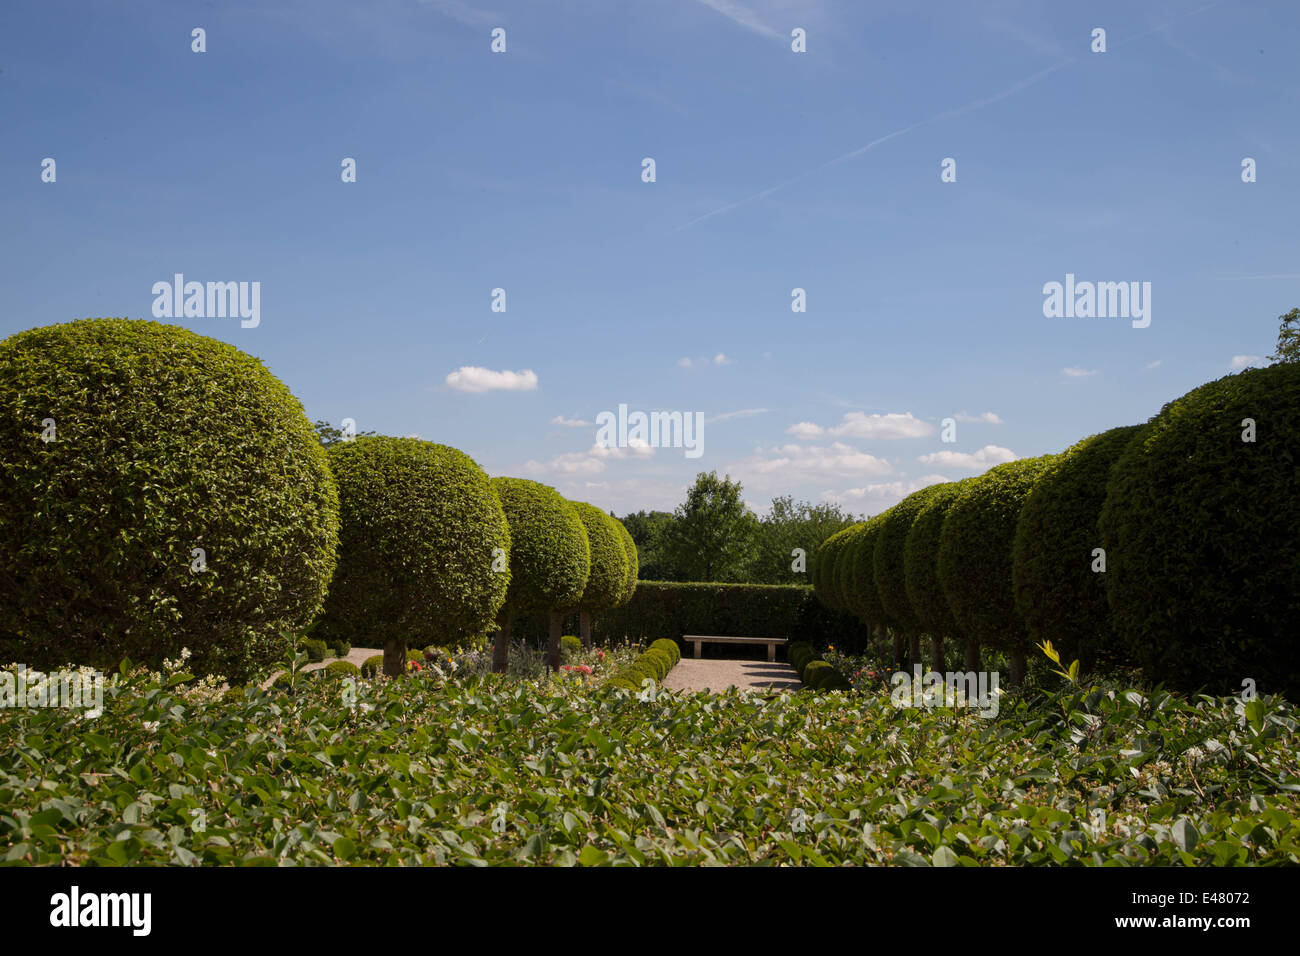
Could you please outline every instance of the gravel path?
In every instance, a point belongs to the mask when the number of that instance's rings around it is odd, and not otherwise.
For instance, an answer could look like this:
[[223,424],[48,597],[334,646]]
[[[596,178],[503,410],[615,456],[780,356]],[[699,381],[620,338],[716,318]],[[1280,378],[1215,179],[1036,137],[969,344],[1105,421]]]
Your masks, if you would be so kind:
[[789,663],[746,660],[725,660],[682,658],[664,680],[664,687],[670,689],[720,692],[732,686],[742,689],[763,690],[772,689],[793,690],[802,686],[796,671]]

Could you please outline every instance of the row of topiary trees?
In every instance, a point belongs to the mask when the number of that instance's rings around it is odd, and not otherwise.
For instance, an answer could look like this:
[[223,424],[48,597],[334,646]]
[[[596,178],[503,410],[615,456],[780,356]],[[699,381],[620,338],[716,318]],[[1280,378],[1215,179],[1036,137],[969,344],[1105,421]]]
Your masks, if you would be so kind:
[[1300,363],[1283,363],[1226,377],[1199,387],[1167,405],[1145,425],[1119,427],[1084,439],[1062,453],[1000,464],[979,477],[925,487],[887,511],[827,538],[813,571],[814,589],[824,604],[855,613],[883,640],[892,635],[894,661],[921,662],[921,639],[928,634],[931,668],[945,670],[945,642],[964,645],[964,669],[979,670],[982,647],[1006,654],[1013,686],[1024,678],[1027,651],[1047,639],[1086,669],[1101,664],[1139,665],[1150,679],[1190,690],[1207,687],[1220,691],[1256,686],[1293,695],[1300,692],[1300,380]]
[[559,612],[581,609],[584,638],[590,643],[590,615],[629,600],[637,580],[636,545],[619,522],[590,505],[565,501],[553,488],[520,479],[492,478],[460,450],[412,438],[361,437],[322,448],[298,401],[258,360],[226,344],[173,325],[127,319],[90,319],[17,333],[0,343],[0,661],[51,667],[70,662],[112,666],[124,657],[156,663],[189,647],[193,669],[241,678],[284,653],[284,637],[310,629],[317,638],[383,646],[385,674],[405,669],[406,650],[498,630],[497,659],[503,667],[511,615],[542,610],[552,613],[551,665],[559,668]]

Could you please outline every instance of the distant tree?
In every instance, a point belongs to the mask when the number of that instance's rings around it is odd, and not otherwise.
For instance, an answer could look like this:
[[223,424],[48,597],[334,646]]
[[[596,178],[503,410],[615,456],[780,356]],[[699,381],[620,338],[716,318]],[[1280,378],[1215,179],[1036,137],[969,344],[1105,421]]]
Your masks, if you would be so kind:
[[675,519],[671,512],[642,510],[625,516],[620,519],[636,545],[638,554],[640,579],[664,581],[683,580],[682,576],[667,564],[663,551],[665,532]]
[[[344,441],[344,432],[340,429],[336,428],[326,421],[318,420],[313,423],[320,444],[327,447],[340,442]],[[373,431],[358,432],[354,437],[361,436],[371,436],[377,434]]]
[[743,581],[746,568],[751,563],[758,522],[741,497],[742,485],[726,476],[720,479],[715,472],[700,472],[688,492],[686,501],[675,510],[673,523],[668,527],[663,546],[667,563],[690,581]]
[[[805,501],[796,501],[789,495],[773,498],[769,511],[758,523],[753,559],[747,569],[746,580],[755,583],[780,584],[810,584],[809,571],[813,566],[822,542],[838,531],[860,520],[836,504],[815,504]],[[794,570],[797,548],[803,551],[803,572]]]
[[1287,313],[1279,317],[1280,326],[1276,351],[1270,358],[1276,363],[1300,362],[1300,308],[1294,308]]

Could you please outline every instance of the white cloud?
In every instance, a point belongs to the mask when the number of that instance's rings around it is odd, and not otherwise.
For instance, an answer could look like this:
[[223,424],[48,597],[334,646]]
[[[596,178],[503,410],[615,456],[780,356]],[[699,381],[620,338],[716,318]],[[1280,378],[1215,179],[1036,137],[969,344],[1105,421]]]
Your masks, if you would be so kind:
[[594,423],[581,419],[569,419],[562,415],[558,415],[550,420],[550,424],[568,427],[594,427]]
[[872,483],[838,492],[830,490],[822,491],[820,496],[823,501],[838,503],[853,510],[869,514],[876,514],[892,506],[916,491],[928,486],[949,481],[944,475],[930,474],[913,479],[905,479],[880,483]]
[[1239,371],[1252,366],[1256,366],[1264,362],[1264,358],[1256,355],[1234,355],[1230,364],[1231,371]]
[[577,475],[592,475],[604,472],[609,460],[646,460],[653,456],[655,449],[642,440],[631,440],[628,447],[607,447],[595,443],[589,450],[559,454],[546,462],[530,460],[523,466],[530,472],[542,474]]
[[734,364],[735,359],[730,359],[722,353],[718,353],[713,360],[714,365],[725,365]]
[[689,357],[683,357],[677,361],[676,365],[679,367],[688,368],[692,366],[692,359]]
[[804,482],[823,486],[835,482],[894,474],[894,467],[887,461],[840,442],[827,445],[808,445],[792,444],[757,448],[754,454],[727,467],[727,471],[746,480],[763,489],[779,488],[784,491]]
[[484,11],[477,10],[461,0],[421,0],[422,4],[449,18],[467,26],[477,26],[498,25],[501,18],[496,14]]
[[934,433],[934,426],[917,418],[908,413],[868,414],[861,412],[848,412],[839,424],[825,428],[810,422],[801,422],[789,427],[786,433],[801,439],[813,439],[824,435],[839,438],[876,439],[896,439],[924,437]]
[[1089,370],[1078,367],[1067,367],[1062,370],[1065,375],[1072,377],[1084,377],[1096,374],[1096,370]]
[[972,416],[964,411],[956,414],[954,417],[957,422],[972,423],[1003,424],[1003,420],[996,414],[991,411]]
[[946,450],[919,456],[917,460],[921,463],[940,467],[981,470],[991,466],[1017,460],[1018,456],[1007,448],[989,444],[973,453],[969,453]]
[[741,26],[755,33],[769,38],[782,39],[784,35],[762,22],[754,11],[735,0],[698,0],[702,4],[711,8]]
[[752,408],[750,409],[743,409],[731,412],[719,414],[705,419],[705,424],[710,424],[737,418],[751,417],[755,415],[767,413],[774,410],[767,408]]
[[463,366],[446,376],[445,384],[454,390],[473,393],[480,393],[495,390],[535,390],[538,385],[538,377],[532,370],[512,371],[496,371],[476,366]]
[[1159,367],[1162,363],[1163,360],[1159,359],[1153,361],[1146,364],[1145,367],[1147,369],[1153,369]]

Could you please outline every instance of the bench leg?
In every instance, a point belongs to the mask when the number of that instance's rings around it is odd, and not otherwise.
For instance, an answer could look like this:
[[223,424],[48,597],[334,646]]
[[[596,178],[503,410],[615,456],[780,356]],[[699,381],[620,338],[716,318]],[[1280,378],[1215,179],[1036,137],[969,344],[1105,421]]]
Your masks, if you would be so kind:
[[775,644],[767,644],[767,658],[769,662],[775,662]]
[[697,659],[701,658],[702,648],[702,641],[694,641],[694,655]]

